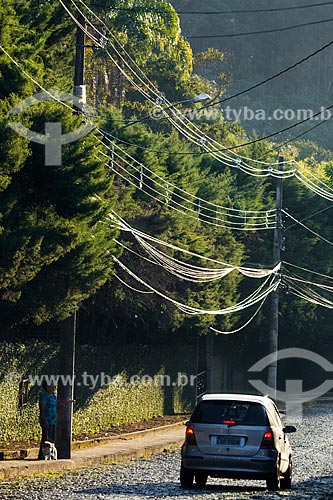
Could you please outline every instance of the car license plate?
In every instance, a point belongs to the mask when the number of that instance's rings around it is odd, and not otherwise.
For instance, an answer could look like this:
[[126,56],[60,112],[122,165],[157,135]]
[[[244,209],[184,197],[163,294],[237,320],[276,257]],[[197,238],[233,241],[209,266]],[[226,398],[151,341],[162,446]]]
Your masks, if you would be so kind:
[[227,436],[224,435],[220,436],[211,436],[211,440],[212,444],[218,445],[229,446],[243,446],[244,442],[244,438],[243,438],[239,436]]

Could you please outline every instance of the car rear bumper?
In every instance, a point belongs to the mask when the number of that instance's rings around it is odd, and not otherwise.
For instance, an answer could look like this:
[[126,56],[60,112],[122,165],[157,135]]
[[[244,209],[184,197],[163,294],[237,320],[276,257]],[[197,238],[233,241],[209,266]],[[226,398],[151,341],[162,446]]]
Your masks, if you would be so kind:
[[269,454],[265,455],[257,455],[249,457],[228,456],[201,454],[190,454],[192,455],[183,454],[182,463],[185,468],[195,471],[205,471],[208,475],[217,477],[253,479],[264,479],[268,477],[272,474],[277,462],[278,454],[275,450],[269,450]]

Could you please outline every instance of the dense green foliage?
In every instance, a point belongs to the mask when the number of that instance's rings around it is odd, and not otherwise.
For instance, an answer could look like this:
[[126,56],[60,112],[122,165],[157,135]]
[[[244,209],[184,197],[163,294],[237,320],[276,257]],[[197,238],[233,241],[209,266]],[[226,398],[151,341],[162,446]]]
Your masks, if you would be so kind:
[[[11,117],[7,114],[10,108],[19,102],[19,98],[40,90],[27,79],[4,53],[1,58],[1,93],[2,97],[0,120],[3,133],[0,153],[1,163],[1,197],[0,202],[1,224],[0,257],[0,279],[2,328],[6,329],[23,322],[42,323],[46,321],[63,319],[72,313],[80,301],[88,297],[107,280],[111,268],[108,253],[113,251],[112,233],[100,223],[112,207],[112,197],[109,193],[112,183],[105,175],[105,162],[95,159],[100,148],[91,135],[62,148],[62,164],[58,166],[45,166],[44,148],[19,136],[8,127]],[[20,62],[21,68],[37,79],[47,88],[54,84],[57,72],[61,71],[62,76],[57,83],[63,91],[69,89],[66,65],[68,59],[63,57],[64,50],[58,55],[59,46],[55,49],[54,28],[63,15],[56,6],[42,5],[38,12],[29,9],[29,3],[22,2],[14,12],[10,1],[5,9],[0,42],[8,52]],[[19,121],[36,132],[43,133],[46,122],[60,122],[64,134],[76,129],[82,120],[57,103],[40,103],[20,114]],[[16,32],[12,26],[29,24],[31,18],[31,28],[14,39]],[[58,36],[65,41],[69,26],[60,23]],[[39,34],[40,25],[45,27],[43,35]],[[9,80],[14,80],[15,85],[8,85]]]
[[[221,317],[207,316],[186,316],[155,295],[143,295],[127,288],[114,277],[113,256],[122,254],[122,261],[154,287],[177,300],[206,309],[219,309],[233,304],[253,290],[258,283],[232,272],[225,279],[202,285],[184,282],[121,248],[114,240],[116,232],[107,222],[107,214],[113,209],[133,225],[159,238],[200,254],[237,265],[248,262],[266,267],[272,265],[272,232],[241,232],[205,224],[205,205],[195,219],[158,202],[141,188],[138,169],[129,182],[110,170],[110,143],[101,144],[101,136],[92,134],[63,148],[63,164],[58,167],[44,167],[44,148],[17,135],[8,126],[10,108],[24,98],[40,90],[21,70],[26,71],[44,87],[71,92],[75,46],[73,21],[56,0],[34,2],[9,0],[1,13],[0,44],[20,63],[20,69],[2,52],[0,56],[0,128],[2,139],[0,146],[0,215],[1,219],[0,262],[0,311],[3,329],[9,332],[23,324],[40,324],[65,318],[81,303],[85,319],[78,333],[89,342],[105,342],[111,337],[133,336],[139,343],[176,332],[192,335],[208,333],[210,326],[225,330],[244,323],[252,312]],[[194,59],[194,74],[191,48],[181,34],[178,18],[172,6],[163,0],[131,2],[101,0],[87,3],[104,19],[116,41],[116,49],[107,46],[107,51],[88,40],[86,54],[86,79],[89,101],[99,110],[98,120],[103,129],[118,137],[117,145],[168,183],[191,193],[195,200],[190,208],[198,210],[199,199],[244,210],[264,210],[274,207],[275,179],[250,177],[239,171],[221,164],[208,155],[198,155],[199,148],[192,146],[166,121],[145,120],[127,127],[129,121],[144,117],[152,105],[138,93],[131,80],[140,69],[172,101],[184,100],[204,91],[225,91],[229,57],[216,50],[201,51]],[[313,346],[327,335],[331,315],[315,305],[309,305],[288,296],[282,299],[282,340],[286,343],[297,335],[297,342]],[[286,234],[286,260],[330,274],[333,261],[324,243],[303,229],[290,228]],[[25,111],[19,118],[27,126],[43,134],[45,122],[61,121],[64,132],[75,129],[82,119],[56,103],[41,103]],[[285,181],[285,205],[299,219],[318,211],[325,205],[323,200],[309,192],[292,178]],[[250,139],[240,124],[225,122],[220,115],[211,120],[204,115],[199,124],[203,131],[229,148]],[[316,166],[316,172],[331,184],[332,154],[304,141],[284,150],[287,158],[297,155],[305,163]],[[262,142],[242,148],[242,153],[254,160],[275,160],[276,156],[269,143]],[[312,227],[330,240],[329,211],[314,220]],[[269,312],[267,305],[248,330],[260,329],[267,332]],[[118,159],[117,172],[134,172],[136,167],[133,160]],[[131,236],[121,233],[117,239],[135,251],[139,248]],[[141,287],[117,267],[117,275],[136,289]],[[128,69],[120,57],[126,50],[131,56]],[[249,347],[245,336],[235,347],[244,350]],[[194,265],[199,265],[198,258],[187,259]],[[191,105],[190,110],[199,109],[201,105]],[[170,250],[177,259],[178,252]]]

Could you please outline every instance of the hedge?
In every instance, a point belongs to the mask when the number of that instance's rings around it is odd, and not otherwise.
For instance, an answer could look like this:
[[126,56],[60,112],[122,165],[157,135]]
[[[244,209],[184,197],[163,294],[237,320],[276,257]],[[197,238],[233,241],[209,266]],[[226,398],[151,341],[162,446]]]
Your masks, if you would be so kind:
[[[76,356],[76,374],[73,434],[93,434],[126,423],[131,423],[169,414],[189,412],[193,405],[194,387],[183,383],[194,371],[195,352],[192,346],[177,347],[177,353],[173,346],[118,346],[78,346]],[[18,344],[0,343],[0,445],[7,445],[10,441],[35,440],[40,438],[40,428],[38,422],[38,398],[41,388],[34,383],[33,377],[37,376],[58,374],[57,363],[58,346],[37,342],[28,344]],[[28,403],[20,410],[19,406],[19,388],[18,381],[20,377],[29,379]],[[161,384],[160,378],[166,375],[170,377],[172,387]],[[111,384],[101,387],[101,376],[104,372],[104,379],[111,377]],[[97,383],[95,388],[86,385],[92,375]],[[179,377],[182,385],[176,384]]]

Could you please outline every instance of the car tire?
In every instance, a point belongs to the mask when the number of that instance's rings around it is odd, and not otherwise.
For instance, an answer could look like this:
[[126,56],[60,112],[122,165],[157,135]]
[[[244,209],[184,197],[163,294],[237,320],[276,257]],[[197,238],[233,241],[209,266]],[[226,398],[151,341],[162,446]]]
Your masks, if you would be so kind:
[[278,465],[274,468],[274,471],[272,475],[268,478],[266,480],[266,485],[268,490],[270,491],[274,491],[279,490],[281,486],[280,473],[280,469]]
[[208,474],[204,473],[205,472],[200,472],[195,474],[195,482],[198,488],[202,488],[205,487],[208,478]]
[[192,471],[192,470],[184,468],[182,464],[181,466],[180,473],[180,482],[182,487],[185,488],[190,488],[193,486],[194,474]]
[[281,488],[284,489],[290,489],[292,484],[292,460],[290,456],[289,461],[289,463],[287,471],[282,475],[281,482]]

